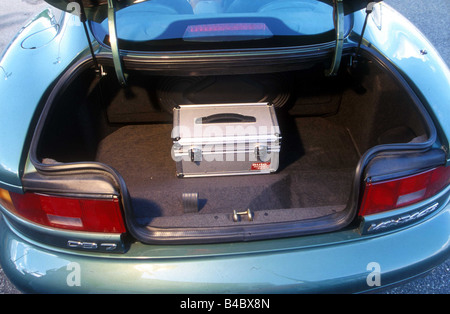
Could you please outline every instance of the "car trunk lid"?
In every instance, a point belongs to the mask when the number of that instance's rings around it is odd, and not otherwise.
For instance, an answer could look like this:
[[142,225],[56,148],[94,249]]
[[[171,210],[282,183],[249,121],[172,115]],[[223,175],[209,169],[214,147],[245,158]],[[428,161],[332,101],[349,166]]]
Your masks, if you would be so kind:
[[[108,28],[109,32],[108,37],[117,78],[121,86],[127,86],[127,76],[123,69],[123,65],[119,43],[118,30],[116,18],[116,12],[131,5],[147,1],[127,0],[123,1],[111,0],[102,0],[98,1],[88,0],[79,0],[75,1],[67,0],[45,0],[50,4],[62,10],[78,15],[83,23],[87,20],[91,20],[95,22],[101,22],[108,18]],[[333,13],[330,17],[333,21],[335,32],[335,46],[330,68],[326,71],[326,75],[331,76],[336,75],[340,65],[342,54],[345,32],[344,15],[366,7],[371,7],[375,3],[381,0],[371,2],[367,0],[320,0],[320,1],[333,6]],[[89,37],[86,25],[84,24],[91,51],[94,61],[95,55]],[[97,71],[101,74],[101,69]],[[371,9],[366,11],[370,13]]]
[[[108,4],[114,6],[115,10],[119,10],[135,4],[148,1],[149,0],[120,0],[122,1],[114,0],[45,0],[46,2],[55,7],[64,11],[80,15],[84,9],[87,19],[97,22],[101,22],[108,17]],[[325,3],[332,4],[335,2],[341,2],[345,3],[345,8],[346,14],[359,10],[367,6],[371,2],[381,2],[381,0],[372,1],[366,0],[318,0]]]

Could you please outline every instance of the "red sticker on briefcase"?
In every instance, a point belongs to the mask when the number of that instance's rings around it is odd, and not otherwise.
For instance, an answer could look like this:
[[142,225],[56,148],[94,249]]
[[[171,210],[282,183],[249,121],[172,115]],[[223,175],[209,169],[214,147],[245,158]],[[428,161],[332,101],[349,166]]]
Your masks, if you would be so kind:
[[253,163],[251,166],[251,170],[266,170],[270,169],[270,162],[259,162],[257,163]]

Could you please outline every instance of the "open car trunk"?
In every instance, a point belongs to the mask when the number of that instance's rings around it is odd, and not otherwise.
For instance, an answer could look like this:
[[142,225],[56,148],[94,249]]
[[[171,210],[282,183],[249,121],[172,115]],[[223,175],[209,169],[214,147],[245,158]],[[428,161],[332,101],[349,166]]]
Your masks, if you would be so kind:
[[[420,106],[394,77],[375,60],[362,60],[358,74],[343,71],[337,77],[326,77],[322,67],[289,72],[240,75],[188,76],[160,76],[143,72],[129,72],[128,87],[120,88],[113,74],[99,80],[91,70],[78,74],[55,99],[48,111],[36,145],[35,158],[44,166],[82,162],[98,162],[115,169],[127,186],[129,200],[125,209],[128,226],[132,226],[145,241],[150,242],[160,239],[184,240],[194,239],[204,242],[215,242],[230,239],[255,239],[326,231],[344,227],[357,215],[359,186],[363,179],[360,159],[372,147],[383,144],[424,142],[430,137],[429,129]],[[275,107],[282,138],[278,170],[275,174],[190,178],[176,177],[176,165],[171,156],[173,119],[172,108],[181,104],[247,103],[252,102],[272,102]],[[184,212],[182,193],[198,193],[198,209],[194,212]],[[233,211],[242,212],[250,209],[253,219],[240,215],[238,221],[233,220]]]

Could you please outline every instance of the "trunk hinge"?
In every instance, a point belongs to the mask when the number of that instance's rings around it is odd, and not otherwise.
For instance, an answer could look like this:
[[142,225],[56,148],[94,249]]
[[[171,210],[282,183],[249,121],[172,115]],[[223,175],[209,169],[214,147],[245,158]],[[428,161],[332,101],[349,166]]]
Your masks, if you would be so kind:
[[86,26],[87,21],[86,14],[82,0],[77,0],[76,2],[79,6],[79,14],[80,22],[82,23],[84,30],[88,43],[91,55],[93,60],[96,73],[100,76],[104,76],[103,68],[102,67],[98,62],[96,57],[95,54],[90,37],[87,25]]
[[351,62],[351,66],[356,66],[359,56],[360,47],[361,47],[368,20],[369,16],[373,11],[374,5],[377,3],[375,2],[370,2],[366,8],[366,12],[365,10],[366,15],[365,20],[363,26],[358,44],[356,50],[354,57],[353,57]]
[[333,19],[336,35],[336,42],[334,54],[331,66],[325,73],[328,76],[335,76],[338,72],[341,60],[343,48],[344,38],[344,11],[343,0],[334,0]]
[[117,30],[116,23],[116,14],[114,4],[115,0],[108,0],[108,19],[109,37],[110,45],[112,52],[114,65],[117,77],[121,86],[126,86],[126,76],[123,71],[122,61],[121,59],[120,52],[118,44]]

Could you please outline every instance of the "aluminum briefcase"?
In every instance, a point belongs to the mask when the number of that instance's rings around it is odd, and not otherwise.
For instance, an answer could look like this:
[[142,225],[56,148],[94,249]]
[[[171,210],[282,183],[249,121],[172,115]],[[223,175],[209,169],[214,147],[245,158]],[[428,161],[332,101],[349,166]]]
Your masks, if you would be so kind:
[[177,175],[183,177],[218,176],[235,175],[264,174],[274,172],[278,169],[281,137],[278,123],[273,105],[268,103],[245,103],[243,104],[219,104],[181,105],[174,108],[174,125],[172,133],[173,144],[172,149],[172,158],[176,161]]

